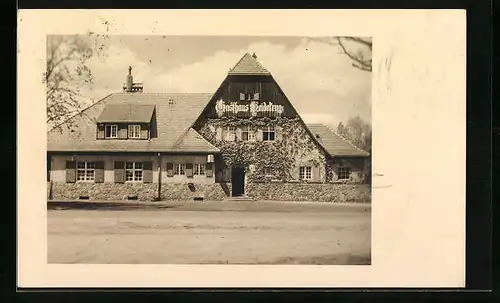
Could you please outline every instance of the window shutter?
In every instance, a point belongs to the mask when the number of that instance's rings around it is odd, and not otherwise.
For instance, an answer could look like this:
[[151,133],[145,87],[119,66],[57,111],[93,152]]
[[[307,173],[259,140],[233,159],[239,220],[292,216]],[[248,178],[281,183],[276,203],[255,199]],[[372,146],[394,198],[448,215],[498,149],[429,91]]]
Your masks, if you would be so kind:
[[185,172],[187,177],[192,178],[193,176],[193,164],[191,163],[187,163],[186,166],[186,170]]
[[105,128],[103,124],[98,124],[97,127],[97,139],[104,139],[105,137]]
[[255,93],[254,96],[254,100],[259,100],[259,93]]
[[245,94],[244,93],[240,93],[240,100],[245,100]]
[[315,182],[319,182],[321,181],[320,172],[320,167],[318,166],[312,166],[312,181]]
[[72,183],[76,182],[76,161],[66,161],[66,182],[71,183]]
[[119,124],[118,127],[118,138],[123,139],[127,139],[128,135],[128,129],[127,125],[123,124]]
[[152,161],[145,161],[147,162],[143,162],[143,182],[146,183],[152,183],[153,181],[153,165]]
[[291,176],[293,180],[299,180],[300,178],[300,166],[294,166],[292,169]]
[[100,161],[96,162],[95,163],[95,183],[103,183],[104,181],[104,162]]
[[237,127],[239,128],[236,128],[236,141],[241,141],[242,139],[242,132],[241,128]]
[[172,177],[174,176],[173,163],[168,163],[166,164],[167,168],[167,175],[168,177]]
[[222,129],[221,127],[217,127],[216,130],[216,139],[217,141],[221,141],[222,139]]
[[258,129],[256,132],[256,140],[258,141],[262,141],[263,139],[263,133],[262,129]]
[[275,139],[276,141],[280,141],[282,138],[282,127],[280,126],[275,126]]
[[141,129],[140,136],[141,139],[149,139],[149,125],[141,125]]
[[213,167],[212,163],[206,163],[206,166],[205,171],[206,177],[212,177],[213,175]]
[[333,166],[331,170],[332,174],[332,181],[336,181],[338,180],[338,176],[337,172],[338,166]]
[[118,161],[114,162],[114,179],[115,183],[124,183],[125,179],[125,163],[122,161]]

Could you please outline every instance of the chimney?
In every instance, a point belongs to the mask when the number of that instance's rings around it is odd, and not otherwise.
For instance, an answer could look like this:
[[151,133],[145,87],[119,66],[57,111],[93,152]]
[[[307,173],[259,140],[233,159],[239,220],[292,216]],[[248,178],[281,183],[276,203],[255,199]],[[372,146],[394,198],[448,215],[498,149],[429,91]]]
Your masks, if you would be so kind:
[[133,67],[129,66],[129,72],[127,76],[126,81],[123,87],[123,91],[126,92],[142,92],[143,90],[143,84],[141,83],[134,83],[133,81],[133,77],[131,72]]
[[255,59],[257,59],[257,55],[254,53],[253,52],[252,57]]
[[129,72],[126,81],[126,90],[127,92],[131,92],[132,91],[133,81],[133,77],[131,73],[133,67],[129,66]]

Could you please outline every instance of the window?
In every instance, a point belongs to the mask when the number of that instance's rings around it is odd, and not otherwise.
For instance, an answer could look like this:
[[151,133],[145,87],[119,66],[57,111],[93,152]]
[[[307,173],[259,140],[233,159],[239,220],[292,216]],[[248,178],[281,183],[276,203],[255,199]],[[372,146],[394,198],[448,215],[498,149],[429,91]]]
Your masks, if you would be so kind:
[[77,180],[80,181],[94,181],[95,179],[95,163],[91,162],[77,162]]
[[118,125],[106,125],[105,128],[105,137],[108,138],[117,138],[118,129]]
[[275,130],[274,126],[270,126],[263,130],[263,140],[266,141],[274,141],[275,139]]
[[184,164],[174,164],[174,174],[177,175],[185,175],[185,173],[186,165]]
[[339,166],[338,169],[337,175],[339,180],[346,180],[350,179],[350,168],[345,166]]
[[236,137],[236,130],[234,126],[228,126],[225,128],[226,134],[227,135],[225,137],[226,141],[234,141]]
[[140,162],[126,162],[125,165],[125,171],[126,181],[143,181],[143,164]]
[[141,126],[139,125],[129,125],[128,128],[128,137],[131,138],[140,138],[141,136]]
[[205,175],[205,164],[194,164],[194,175]]
[[266,168],[265,167],[263,171],[264,175],[264,176],[268,177],[272,177],[273,175],[272,169],[267,167]]
[[243,101],[248,100],[246,101],[253,100],[259,100],[259,93],[240,93],[240,101]]
[[246,126],[242,128],[242,133],[241,133],[243,142],[244,141],[254,141],[255,139],[255,134],[253,130],[250,126]]
[[312,178],[312,167],[308,166],[310,167],[300,167],[300,173],[299,178],[302,180],[311,180]]

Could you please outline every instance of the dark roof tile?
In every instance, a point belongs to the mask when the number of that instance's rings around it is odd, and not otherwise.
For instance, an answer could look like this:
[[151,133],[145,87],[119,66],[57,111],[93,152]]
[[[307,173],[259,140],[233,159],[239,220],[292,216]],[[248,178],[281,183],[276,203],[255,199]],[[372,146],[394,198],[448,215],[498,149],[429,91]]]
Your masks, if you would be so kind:
[[151,120],[152,116],[155,106],[150,104],[144,105],[137,104],[131,103],[133,104],[108,104],[104,109],[101,114],[97,119],[97,122],[103,123],[112,122],[126,122],[149,123]]
[[[157,94],[145,93],[116,93],[108,96],[85,110],[80,114],[72,118],[76,127],[72,131],[63,125],[61,130],[55,129],[50,130],[48,134],[48,151],[111,151],[137,151],[164,152],[175,151],[174,144],[190,129],[191,125],[199,115],[211,98],[212,94],[196,93],[176,93],[172,94],[166,93]],[[96,126],[97,118],[108,105],[124,105],[144,105],[155,106],[157,130],[157,136],[148,140],[96,140]],[[210,145],[202,144],[197,139],[198,152],[214,152]]]
[[[360,149],[356,147],[334,131],[334,130],[327,126],[322,124],[307,124],[307,126],[316,139],[325,149],[331,156],[369,156],[369,153]],[[315,137],[319,135],[319,139]]]
[[266,69],[254,58],[247,52],[236,64],[228,73],[228,75],[270,75],[270,72]]

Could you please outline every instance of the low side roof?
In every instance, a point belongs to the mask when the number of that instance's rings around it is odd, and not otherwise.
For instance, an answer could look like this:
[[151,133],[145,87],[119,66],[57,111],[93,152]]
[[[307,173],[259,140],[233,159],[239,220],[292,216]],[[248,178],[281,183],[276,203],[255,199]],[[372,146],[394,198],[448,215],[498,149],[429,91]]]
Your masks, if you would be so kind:
[[122,122],[127,122],[148,123],[151,121],[152,115],[155,108],[155,104],[148,104],[144,105],[140,104],[107,104],[101,114],[97,119],[97,122],[103,123]]
[[[48,132],[48,151],[84,151],[88,152],[92,151],[101,152],[139,151],[162,152],[176,151],[174,145],[185,133],[189,133],[191,125],[201,112],[213,94],[197,93],[160,93],[117,93],[110,95],[84,110],[81,114],[75,116],[71,119],[76,127],[69,129],[63,125],[61,130],[53,129]],[[148,140],[96,140],[96,122],[107,106],[125,106],[134,106],[140,105],[146,108],[154,107],[157,129],[157,136]],[[201,153],[207,146],[199,143],[200,139],[196,139]],[[206,152],[214,152],[213,148],[207,148]]]
[[[318,142],[318,143],[322,145],[329,154],[334,157],[337,156],[364,157],[369,156],[369,153],[361,149],[356,147],[344,138],[338,134],[332,129],[326,125],[322,124],[307,124],[307,126]],[[319,139],[315,137],[319,136]]]

